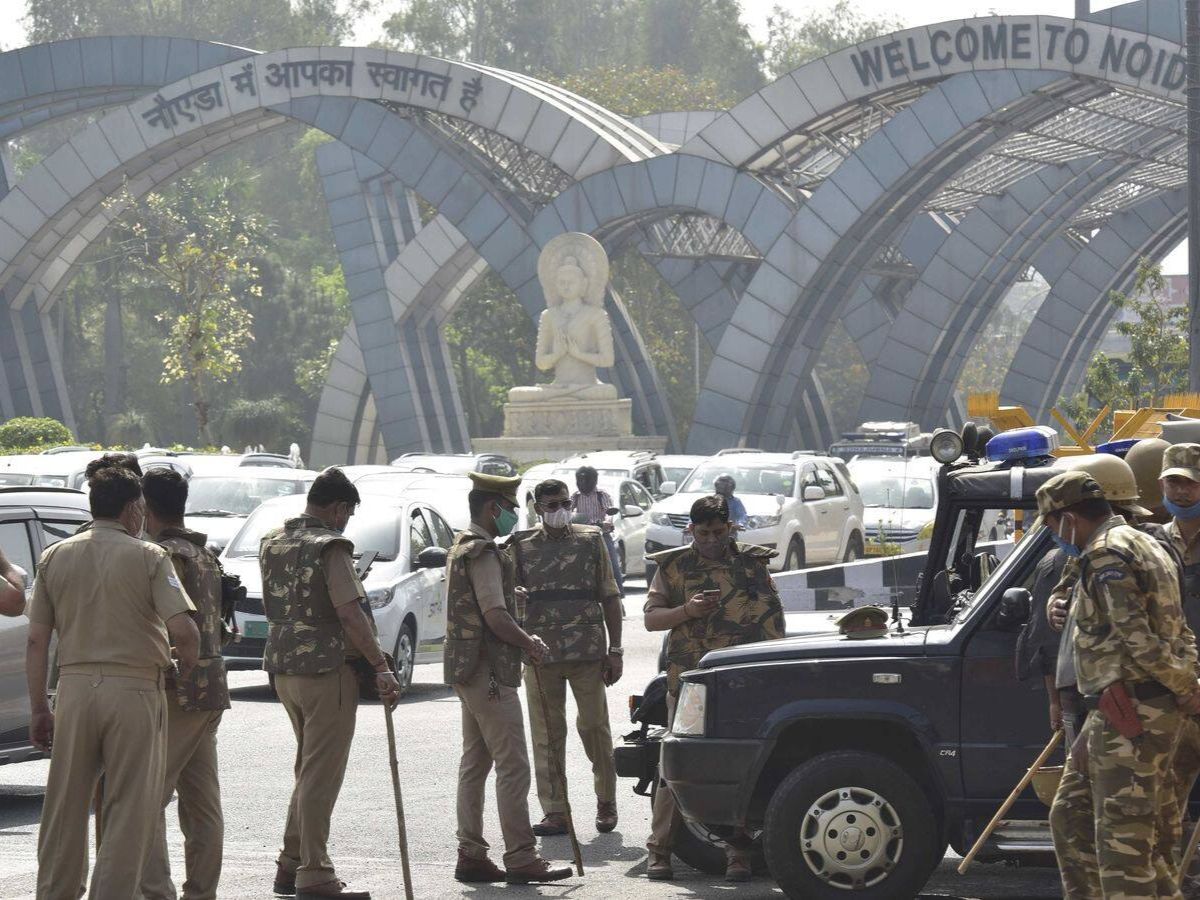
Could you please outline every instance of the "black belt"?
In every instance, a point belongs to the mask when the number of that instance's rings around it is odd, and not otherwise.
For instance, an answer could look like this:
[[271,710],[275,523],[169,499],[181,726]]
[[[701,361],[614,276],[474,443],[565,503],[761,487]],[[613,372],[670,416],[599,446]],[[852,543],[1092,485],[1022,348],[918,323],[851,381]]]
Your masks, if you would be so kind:
[[[1156,681],[1143,681],[1145,682],[1126,683],[1126,689],[1129,694],[1136,699],[1145,701],[1167,696],[1173,694],[1168,688]],[[1098,708],[1100,700],[1100,695],[1081,695],[1083,705],[1089,710],[1094,710]]]

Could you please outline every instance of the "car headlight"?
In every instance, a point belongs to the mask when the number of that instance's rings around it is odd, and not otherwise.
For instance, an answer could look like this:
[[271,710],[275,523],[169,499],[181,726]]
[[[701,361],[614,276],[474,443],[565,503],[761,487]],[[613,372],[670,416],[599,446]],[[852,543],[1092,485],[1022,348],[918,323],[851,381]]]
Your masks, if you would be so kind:
[[373,589],[367,592],[367,598],[370,608],[375,609],[380,609],[385,607],[390,604],[394,596],[394,588],[389,587]]
[[671,527],[672,523],[668,514],[660,512],[652,512],[650,515],[650,520],[652,524]]
[[683,682],[680,692],[671,729],[673,734],[703,736],[705,727],[706,699],[707,688],[703,683]]
[[781,515],[759,515],[747,517],[746,529],[757,529],[775,527],[781,522]]

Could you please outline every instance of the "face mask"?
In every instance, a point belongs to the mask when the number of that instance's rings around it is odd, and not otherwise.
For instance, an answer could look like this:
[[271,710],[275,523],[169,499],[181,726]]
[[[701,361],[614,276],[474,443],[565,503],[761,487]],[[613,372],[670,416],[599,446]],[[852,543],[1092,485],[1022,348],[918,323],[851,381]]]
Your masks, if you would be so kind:
[[1193,519],[1200,518],[1200,503],[1194,503],[1189,506],[1182,506],[1173,502],[1164,495],[1163,503],[1168,512],[1175,518],[1184,519]]
[[499,536],[505,536],[510,534],[518,523],[519,518],[517,514],[514,510],[502,509],[501,513],[496,517],[495,522],[497,532]]
[[570,523],[570,513],[569,509],[560,508],[547,512],[542,515],[543,522],[547,527],[555,529],[565,529]]
[[[1069,557],[1081,557],[1081,550],[1071,542],[1065,539],[1058,533],[1052,533],[1051,536],[1057,546]],[[1060,520],[1060,530],[1065,520]],[[1072,528],[1072,537],[1074,537],[1074,528]]]

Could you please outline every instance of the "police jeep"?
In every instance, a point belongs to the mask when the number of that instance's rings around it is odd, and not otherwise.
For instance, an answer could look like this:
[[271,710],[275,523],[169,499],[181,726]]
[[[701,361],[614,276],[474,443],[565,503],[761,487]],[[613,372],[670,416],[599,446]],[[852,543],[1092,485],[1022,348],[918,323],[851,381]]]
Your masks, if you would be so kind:
[[[916,895],[950,846],[965,854],[1049,738],[1047,697],[1041,679],[1016,680],[1014,661],[1019,629],[1028,618],[1035,565],[1052,546],[1048,532],[1039,528],[1017,543],[988,544],[980,536],[980,524],[1000,509],[1032,523],[1036,489],[1060,470],[1053,465],[1058,440],[1050,428],[1025,428],[997,435],[968,424],[960,434],[944,429],[933,436],[930,451],[938,461],[938,503],[931,543],[910,608],[893,607],[890,626],[880,638],[852,640],[836,632],[827,613],[788,613],[788,638],[711,652],[683,678],[674,727],[667,733],[662,675],[631,703],[633,721],[641,726],[616,751],[618,774],[638,778],[636,792],[653,793],[661,741],[664,773],[688,822],[674,849],[683,861],[706,872],[720,872],[725,863],[719,837],[741,822],[754,832],[773,877],[790,897],[833,898],[849,894],[889,899]],[[1045,863],[1051,852],[1045,807],[1027,790],[977,858]]]

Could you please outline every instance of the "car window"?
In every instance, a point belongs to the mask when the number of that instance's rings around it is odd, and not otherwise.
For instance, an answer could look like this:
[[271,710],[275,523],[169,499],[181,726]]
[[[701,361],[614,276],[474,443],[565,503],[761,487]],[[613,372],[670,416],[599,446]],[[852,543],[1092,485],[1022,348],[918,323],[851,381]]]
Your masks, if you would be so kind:
[[305,482],[298,480],[256,477],[246,472],[235,475],[194,477],[190,480],[187,503],[185,511],[186,515],[249,515],[262,503],[267,500],[299,493],[306,489]]
[[0,522],[0,547],[10,562],[20,567],[32,577],[34,570],[34,562],[33,551],[28,528],[25,520],[11,521]]
[[796,467],[791,464],[769,463],[765,464],[737,463],[730,459],[706,463],[695,470],[679,493],[713,493],[715,478],[725,474],[731,475],[736,483],[735,495],[764,494],[789,497],[793,495],[796,478]]
[[819,485],[824,489],[827,496],[839,496],[843,494],[842,488],[833,475],[828,469],[823,466],[817,466],[817,477]]
[[619,496],[619,504],[622,509],[628,505],[638,505],[633,492],[634,483],[630,482],[623,482],[620,487]]
[[435,538],[437,545],[445,549],[449,550],[454,542],[454,532],[438,512],[428,509],[423,512],[427,518],[432,524]]
[[801,475],[801,483],[802,489],[814,486],[820,486],[815,467],[811,465],[807,465],[803,467]]
[[62,540],[75,534],[86,520],[81,518],[76,520],[57,520],[39,519],[41,530],[41,540],[44,549]]
[[653,499],[647,491],[639,485],[633,483],[630,488],[635,503],[644,510],[648,510],[653,505]]
[[428,527],[419,509],[413,509],[410,525],[410,558],[415,561],[421,552],[435,543]]

